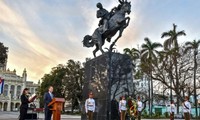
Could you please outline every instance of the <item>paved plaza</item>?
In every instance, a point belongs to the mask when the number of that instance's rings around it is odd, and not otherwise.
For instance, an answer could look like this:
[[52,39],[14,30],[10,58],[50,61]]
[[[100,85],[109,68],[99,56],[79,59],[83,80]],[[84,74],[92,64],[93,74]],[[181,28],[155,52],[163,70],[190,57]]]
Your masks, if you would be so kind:
[[[0,120],[18,120],[19,112],[4,112],[0,111]],[[80,116],[70,115],[61,115],[61,120],[79,120],[82,118]],[[37,120],[44,120],[44,114],[42,113],[38,113],[38,114],[39,119]]]
[[[0,120],[18,120],[19,112],[4,112],[0,111]],[[80,116],[70,115],[61,115],[61,120],[81,120],[81,117]],[[44,120],[44,114],[43,113],[39,113],[38,115],[39,119],[37,120]],[[141,119],[144,120],[159,120],[157,119]],[[168,119],[159,119],[162,120],[170,120]],[[174,119],[177,120],[184,120],[182,119]]]

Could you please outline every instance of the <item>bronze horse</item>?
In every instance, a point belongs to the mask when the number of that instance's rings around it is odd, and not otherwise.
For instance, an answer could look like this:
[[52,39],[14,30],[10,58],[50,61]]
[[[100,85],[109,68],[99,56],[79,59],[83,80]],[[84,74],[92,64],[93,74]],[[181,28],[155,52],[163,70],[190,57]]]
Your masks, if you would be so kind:
[[93,47],[95,44],[96,48],[93,52],[94,57],[96,57],[96,53],[99,49],[103,54],[104,52],[102,46],[104,45],[105,39],[109,42],[110,42],[112,37],[119,31],[119,35],[118,36],[113,42],[110,46],[111,49],[122,35],[122,33],[127,26],[129,25],[130,17],[126,17],[126,13],[130,14],[131,10],[131,3],[126,1],[120,1],[120,2],[119,6],[115,9],[113,13],[111,13],[111,16],[109,20],[108,21],[108,30],[103,33],[99,32],[101,31],[100,29],[102,28],[96,28],[96,29],[92,35],[93,36],[87,35],[85,36],[83,41],[83,45],[86,47]]

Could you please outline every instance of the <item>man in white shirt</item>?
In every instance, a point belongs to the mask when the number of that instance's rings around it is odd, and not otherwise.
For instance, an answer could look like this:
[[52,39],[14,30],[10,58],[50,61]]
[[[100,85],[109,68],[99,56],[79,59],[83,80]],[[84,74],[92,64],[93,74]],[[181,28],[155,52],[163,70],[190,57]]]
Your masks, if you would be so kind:
[[89,97],[90,98],[86,99],[85,104],[85,109],[87,116],[88,120],[93,120],[93,114],[95,110],[95,100],[93,98],[93,93],[91,92],[89,93]]
[[172,99],[170,106],[170,120],[174,120],[174,116],[175,108],[174,101]]
[[185,101],[186,102],[182,103],[184,115],[185,120],[190,120],[190,119],[191,105],[189,101],[189,97],[187,96],[185,96]]
[[120,119],[121,120],[125,120],[126,112],[127,109],[126,104],[127,104],[124,96],[122,96],[122,100],[120,100],[119,105]]
[[143,105],[141,101],[140,96],[138,96],[137,106],[139,107],[137,108],[138,114],[138,120],[141,120],[141,114],[143,107]]

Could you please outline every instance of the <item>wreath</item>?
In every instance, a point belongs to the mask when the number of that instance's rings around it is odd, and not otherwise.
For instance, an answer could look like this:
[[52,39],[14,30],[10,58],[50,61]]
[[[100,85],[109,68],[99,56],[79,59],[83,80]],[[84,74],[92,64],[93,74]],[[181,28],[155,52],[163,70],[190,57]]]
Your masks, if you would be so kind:
[[138,113],[137,110],[137,101],[131,98],[128,98],[127,102],[128,101],[127,107],[128,113],[131,118],[137,118]]

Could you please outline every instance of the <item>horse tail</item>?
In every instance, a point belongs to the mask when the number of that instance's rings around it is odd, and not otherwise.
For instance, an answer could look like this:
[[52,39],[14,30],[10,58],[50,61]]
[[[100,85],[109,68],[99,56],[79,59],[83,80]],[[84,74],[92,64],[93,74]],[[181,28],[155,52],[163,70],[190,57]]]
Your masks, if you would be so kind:
[[86,35],[83,40],[82,43],[83,41],[83,46],[86,47],[93,47],[94,45],[94,41],[92,40],[92,36],[88,35]]

